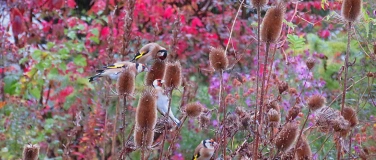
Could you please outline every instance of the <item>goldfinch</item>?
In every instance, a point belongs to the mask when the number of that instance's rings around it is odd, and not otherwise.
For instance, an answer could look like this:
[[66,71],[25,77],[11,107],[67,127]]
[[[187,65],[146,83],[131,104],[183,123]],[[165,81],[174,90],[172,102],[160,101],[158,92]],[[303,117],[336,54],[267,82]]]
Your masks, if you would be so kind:
[[214,148],[217,143],[212,139],[205,139],[207,140],[203,140],[196,148],[192,160],[210,160],[210,159],[214,153],[215,148]]
[[121,73],[126,69],[128,69],[132,70],[136,73],[139,73],[144,71],[148,71],[147,67],[143,64],[139,63],[134,63],[130,62],[130,63],[119,68],[115,67],[113,67],[117,65],[112,65],[104,67],[105,69],[100,70],[96,70],[97,74],[89,78],[89,82],[91,82],[101,77],[107,76],[108,77],[113,80],[116,80],[120,74]]
[[[168,110],[168,106],[169,102],[168,97],[165,93],[164,95],[164,89],[162,87],[162,83],[163,85],[164,81],[160,79],[157,79],[153,81],[153,87],[156,89],[157,93],[157,108],[159,112],[163,115],[165,115],[166,114]],[[176,118],[175,117],[172,112],[172,108],[170,106],[170,111],[168,115],[171,120],[178,126],[180,125],[180,121]]]
[[140,49],[132,60],[132,61],[136,61],[139,63],[146,63],[153,59],[159,58],[159,59],[163,60],[167,58],[167,50],[163,47],[156,43],[149,43],[145,45]]

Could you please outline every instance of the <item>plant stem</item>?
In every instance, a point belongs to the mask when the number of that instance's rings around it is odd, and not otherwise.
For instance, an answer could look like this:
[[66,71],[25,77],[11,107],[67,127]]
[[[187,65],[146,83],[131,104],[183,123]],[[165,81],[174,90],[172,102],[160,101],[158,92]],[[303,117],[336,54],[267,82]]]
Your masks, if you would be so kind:
[[162,160],[164,148],[165,141],[167,137],[167,125],[166,125],[168,122],[169,118],[169,114],[171,107],[170,108],[171,104],[171,99],[173,88],[171,88],[170,90],[169,88],[168,98],[169,102],[168,103],[168,107],[167,114],[166,112],[164,116],[166,121],[166,122],[164,126],[164,136],[162,140],[161,151],[161,153],[159,157],[159,160]]
[[180,126],[178,127],[175,135],[172,140],[171,144],[168,149],[168,154],[171,154],[172,153],[172,149],[174,145],[176,139],[180,133],[182,127],[187,118],[187,116],[185,115]]
[[125,134],[126,126],[125,128],[126,124],[126,116],[125,118],[126,114],[127,107],[126,103],[127,105],[126,96],[125,94],[123,97],[123,106],[124,104],[123,109],[122,117],[123,121],[123,125],[122,126],[123,130],[121,134],[122,134],[122,140],[123,138],[122,142],[122,146],[125,147]]
[[264,99],[263,101],[264,95],[264,88],[266,75],[266,71],[268,59],[268,55],[270,44],[270,42],[267,42],[266,45],[266,51],[265,56],[263,69],[263,73],[261,83],[261,90],[260,103],[259,107],[260,109],[258,113],[255,114],[258,115],[259,127],[257,127],[256,142],[254,148],[254,158],[252,159],[257,159],[259,143],[260,135],[259,137],[260,130],[262,126],[263,118],[263,107]]
[[222,122],[223,126],[222,130],[223,138],[223,157],[225,157],[226,153],[226,132],[225,134],[226,130],[226,107],[224,106],[222,101],[223,97],[223,70],[221,70],[220,73],[220,84],[219,101],[219,108],[223,107],[223,118]]
[[[343,114],[343,110],[345,105],[346,92],[347,88],[346,86],[347,82],[348,66],[348,62],[350,49],[350,43],[351,39],[350,34],[351,26],[351,22],[348,22],[348,31],[347,29],[348,34],[347,51],[346,50],[345,60],[344,69],[345,73],[343,81],[343,87],[341,107],[341,115]],[[340,159],[341,157],[341,151],[340,147],[337,147],[338,151],[337,152],[337,158]]]
[[[260,49],[260,31],[261,15],[260,10],[261,10],[259,6],[257,9],[258,18],[258,22],[257,37],[257,61],[256,78],[256,107],[255,114],[257,114],[258,108],[258,102],[259,80],[259,69],[260,53],[259,55]],[[257,116],[255,116],[254,119],[254,124],[256,124],[256,122]],[[258,125],[254,125],[256,126]]]
[[120,98],[117,100],[119,101],[116,105],[115,113],[115,117],[113,125],[112,140],[112,148],[111,150],[112,156],[116,157],[115,151],[116,145],[116,134],[117,124],[118,116],[119,108]]
[[[297,140],[299,143],[299,139],[301,138],[302,133],[307,121],[310,114],[311,110],[309,109],[306,117],[303,124],[302,129],[301,129],[298,137]],[[296,143],[294,149],[294,153],[293,151],[294,155],[293,153],[294,156],[297,148],[298,143]]]

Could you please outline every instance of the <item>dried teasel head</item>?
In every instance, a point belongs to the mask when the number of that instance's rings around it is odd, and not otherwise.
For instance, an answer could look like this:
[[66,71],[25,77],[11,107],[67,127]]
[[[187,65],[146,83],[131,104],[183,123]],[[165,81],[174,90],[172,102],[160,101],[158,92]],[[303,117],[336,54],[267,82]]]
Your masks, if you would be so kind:
[[276,147],[279,151],[285,152],[289,150],[292,146],[296,140],[299,133],[298,125],[294,122],[289,122],[284,126],[280,132],[276,137],[274,143]]
[[192,102],[194,103],[190,103],[186,105],[185,105],[184,109],[185,107],[185,113],[188,117],[192,118],[196,118],[196,117],[200,116],[200,115],[202,112],[204,108],[202,104],[197,102]]
[[294,147],[291,148],[291,149],[286,152],[284,152],[281,156],[281,160],[295,160]]
[[353,22],[356,21],[359,17],[361,13],[362,8],[362,4],[363,4],[362,0],[343,0],[342,5],[341,12],[342,16],[345,20],[349,22]]
[[[252,6],[256,8],[257,10],[257,8],[261,8],[265,6],[268,2],[268,0],[251,0],[251,2]],[[257,13],[260,14],[262,13]]]
[[36,144],[37,145],[30,144],[28,144],[24,146],[23,153],[23,160],[38,160],[39,154],[40,146]]
[[353,108],[349,107],[344,107],[343,112],[343,114],[342,114],[345,120],[346,118],[347,122],[348,120],[350,124],[350,127],[354,127],[358,124],[358,120],[356,112]]
[[207,128],[210,123],[210,121],[211,115],[209,114],[201,114],[199,117],[199,123],[201,128]]
[[156,125],[157,119],[157,105],[156,92],[153,88],[149,87],[147,88],[146,88],[139,100],[137,109],[136,110],[136,121],[134,134],[134,138],[135,144],[137,148],[141,148],[143,150],[148,150],[152,144],[154,136],[154,129]]
[[262,22],[261,27],[260,36],[261,34],[261,40],[267,43],[275,43],[278,39],[281,33],[282,29],[283,20],[284,18],[285,8],[283,5],[283,3],[280,3],[275,6],[274,6],[267,10],[266,14]]
[[288,92],[289,92],[290,95],[297,95],[297,91],[296,88],[289,88]]
[[224,50],[219,48],[216,48],[212,47],[210,51],[209,56],[210,66],[215,69],[213,70],[219,71],[226,70],[228,66],[229,62],[228,63],[228,58]]
[[231,114],[227,116],[225,122],[225,129],[227,132],[227,134],[228,136],[233,134],[234,133],[239,129],[240,125],[240,121],[238,115],[234,114]]
[[315,95],[310,96],[307,101],[307,104],[310,110],[315,111],[321,108],[325,105],[326,101],[325,97],[323,97],[323,96],[319,94],[315,94]]
[[306,65],[309,70],[311,70],[315,65],[315,59],[311,57],[309,57],[306,61]]
[[283,81],[279,83],[278,86],[279,94],[281,94],[286,91],[289,87],[287,82]]
[[124,70],[126,71],[122,72],[118,78],[116,86],[117,87],[117,91],[119,95],[132,95],[134,93],[135,87],[135,73],[129,70]]
[[277,101],[272,101],[267,104],[267,108],[268,110],[273,109],[274,109],[278,112],[280,113],[280,107]]
[[182,75],[181,66],[180,62],[176,61],[177,62],[168,62],[166,65],[166,67],[164,77],[164,85],[169,89],[173,89],[177,88],[181,85],[182,81]]
[[240,119],[239,119],[241,124],[240,129],[244,130],[248,130],[250,128],[252,119],[250,115],[248,114],[244,115],[246,116],[240,117]]
[[280,115],[278,111],[274,109],[270,109],[268,112],[268,118],[269,122],[279,122],[280,120]]
[[166,63],[165,61],[159,59],[155,59],[154,62],[151,67],[150,71],[148,72],[147,73],[145,77],[146,85],[151,86],[152,86],[154,80],[157,79],[163,79],[164,73],[165,73]]
[[332,120],[330,124],[331,126],[334,130],[334,131],[339,132],[345,133],[346,132],[350,130],[350,125],[349,121],[348,121],[341,115],[339,116],[337,116],[333,121]]
[[295,119],[299,114],[301,110],[302,109],[298,106],[294,106],[290,108],[286,116],[286,120],[289,121],[291,121]]
[[301,136],[297,142],[296,149],[296,151],[295,156],[297,160],[311,160],[312,158],[312,152],[307,139],[305,136],[306,135],[301,135]]
[[235,108],[235,113],[240,117],[242,117],[246,115],[247,113],[243,107],[239,106]]

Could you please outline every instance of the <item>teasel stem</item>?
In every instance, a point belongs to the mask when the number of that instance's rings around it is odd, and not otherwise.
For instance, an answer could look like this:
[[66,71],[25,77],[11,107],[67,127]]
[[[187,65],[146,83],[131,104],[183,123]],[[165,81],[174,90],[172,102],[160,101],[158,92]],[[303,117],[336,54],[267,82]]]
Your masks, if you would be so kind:
[[[304,128],[306,124],[311,111],[311,109],[309,109],[307,115],[305,119],[302,127],[300,131],[299,136],[298,135],[297,141],[299,141],[299,139],[300,139],[303,132]],[[297,147],[298,143],[296,143],[294,149],[293,155],[295,155],[295,154]]]
[[223,126],[222,130],[224,147],[223,150],[223,157],[225,157],[226,153],[226,135],[225,131],[226,125],[225,120],[226,122],[226,107],[224,106],[222,101],[223,97],[223,70],[221,70],[220,73],[220,83],[219,100],[219,107],[220,109],[223,105],[223,118],[222,122]]
[[266,50],[264,62],[264,67],[263,65],[264,71],[262,76],[261,85],[261,90],[260,105],[259,107],[260,109],[258,113],[255,113],[258,115],[259,127],[257,127],[257,131],[254,149],[254,154],[255,152],[253,159],[257,159],[259,143],[260,136],[259,135],[260,130],[259,130],[261,126],[262,128],[263,116],[263,107],[264,99],[263,101],[264,95],[264,88],[266,75],[266,71],[268,59],[268,55],[270,44],[270,42],[267,42],[266,45]]
[[161,153],[159,157],[159,160],[162,160],[163,156],[164,147],[165,141],[167,137],[167,127],[166,123],[167,125],[169,118],[169,113],[171,109],[171,101],[172,97],[171,99],[173,88],[175,87],[168,89],[168,98],[169,102],[168,105],[168,109],[164,116],[165,118],[165,122],[166,120],[164,127],[164,135],[162,140],[161,149]]
[[107,129],[107,113],[108,113],[106,109],[104,109],[105,115],[104,126],[103,141],[102,147],[103,149],[102,159],[105,159],[105,149],[106,143],[105,139],[106,135],[105,137]]
[[122,134],[122,140],[123,138],[122,143],[122,147],[125,147],[125,137],[126,123],[126,119],[127,103],[127,99],[126,101],[127,96],[125,93],[123,96],[123,106],[124,104],[123,108],[123,112],[122,114],[123,118],[122,116],[123,121],[123,125],[122,126],[123,130],[121,134]]
[[118,114],[119,110],[120,98],[119,98],[115,108],[116,108],[115,111],[115,117],[113,125],[112,140],[112,148],[111,150],[112,156],[116,157],[115,149],[116,147],[116,134],[117,136],[116,132],[117,126]]
[[[175,135],[172,140],[171,144],[168,148],[168,154],[173,154],[172,153],[172,149],[174,145],[176,139],[180,133],[182,127],[188,116],[186,115],[185,115],[180,126],[178,127]],[[169,156],[171,155],[167,155]]]
[[348,67],[348,63],[350,48],[350,43],[351,39],[350,34],[351,26],[351,22],[348,22],[348,31],[347,29],[348,34],[347,51],[346,50],[345,61],[344,67],[345,75],[343,85],[342,101],[341,108],[341,115],[343,114],[343,110],[345,105],[346,91],[347,90],[346,87],[347,81]]
[[[258,107],[258,102],[259,80],[259,70],[260,66],[259,68],[260,62],[259,64],[260,58],[260,54],[259,56],[260,48],[260,37],[261,15],[260,10],[262,9],[259,7],[257,7],[258,21],[257,38],[257,61],[256,78],[256,108],[255,112],[257,115]],[[257,117],[256,115],[254,118],[254,122],[256,128],[257,126],[256,123]],[[258,129],[254,129],[256,130]]]
[[[350,34],[351,26],[351,22],[348,22],[348,31],[347,29],[348,34],[347,51],[346,50],[345,60],[344,69],[345,73],[343,83],[342,101],[341,108],[341,114],[342,116],[345,104],[346,93],[347,87],[346,88],[347,82],[348,67],[348,63],[350,48],[350,44],[351,38]],[[341,146],[337,147],[337,159],[341,159]]]

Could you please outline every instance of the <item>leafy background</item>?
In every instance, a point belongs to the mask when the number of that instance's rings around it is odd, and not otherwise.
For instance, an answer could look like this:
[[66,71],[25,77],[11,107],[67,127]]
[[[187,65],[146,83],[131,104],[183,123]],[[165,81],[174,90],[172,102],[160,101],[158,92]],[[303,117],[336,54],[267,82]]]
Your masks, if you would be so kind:
[[[0,2],[1,68],[0,135],[0,159],[17,159],[21,157],[23,146],[28,143],[41,145],[40,159],[93,159],[110,158],[110,142],[112,123],[117,98],[109,91],[116,83],[106,80],[90,83],[87,78],[95,73],[96,69],[116,61],[131,59],[140,47],[149,42],[156,42],[166,47],[173,58],[181,61],[183,67],[184,79],[196,91],[190,101],[199,101],[209,109],[217,108],[218,101],[219,75],[205,70],[209,68],[208,57],[210,46],[225,48],[230,43],[228,54],[234,67],[224,75],[226,100],[233,99],[228,107],[231,113],[237,105],[250,109],[255,106],[254,79],[256,71],[257,17],[256,11],[246,2],[246,6],[242,7],[233,29],[232,38],[229,42],[230,30],[240,3],[234,0],[215,1],[155,0],[133,1],[105,0],[90,1],[68,0],[9,0]],[[288,1],[283,32],[273,63],[273,78],[283,80],[299,91],[305,88],[303,99],[315,93],[321,93],[331,102],[341,91],[341,86],[338,80],[338,72],[343,63],[347,39],[346,29],[340,15],[341,1],[305,0],[298,3]],[[350,79],[354,85],[348,93],[347,104],[358,107],[360,123],[354,133],[354,154],[357,154],[362,146],[370,146],[376,154],[376,126],[376,85],[372,78],[366,77],[367,72],[376,72],[375,59],[376,55],[373,50],[376,33],[376,7],[372,0],[364,0],[362,17],[355,25],[352,31],[351,52],[351,60],[357,59],[350,69]],[[218,122],[214,113],[209,128],[201,128],[197,120],[189,119],[184,126],[173,154],[174,159],[190,158],[194,149],[201,140],[212,137]],[[143,88],[144,72],[137,76],[137,94],[128,108],[126,129],[119,131],[128,134],[131,128],[139,91]],[[334,143],[330,140],[314,158],[321,159],[325,156],[335,157],[335,149],[331,148]],[[319,150],[326,137],[320,133],[310,134],[310,140],[322,137],[312,142],[311,146],[314,153]],[[181,91],[174,91],[172,105],[178,117],[182,115],[179,111]],[[310,72],[305,67],[305,60],[309,57],[315,57],[316,67]],[[281,103],[286,113],[290,105],[293,95],[285,94]],[[231,149],[236,148],[243,140],[245,133],[241,132],[235,136]],[[240,76],[246,81],[237,87],[235,81]],[[140,153],[136,151],[129,156],[137,160]],[[128,6],[134,1],[133,14]],[[272,95],[278,92],[278,88],[272,87]],[[339,109],[339,99],[332,106]],[[153,152],[151,157],[156,157],[158,152]],[[130,17],[132,24],[127,27]],[[264,54],[263,46],[260,54]],[[275,2],[271,0],[270,5]]]

